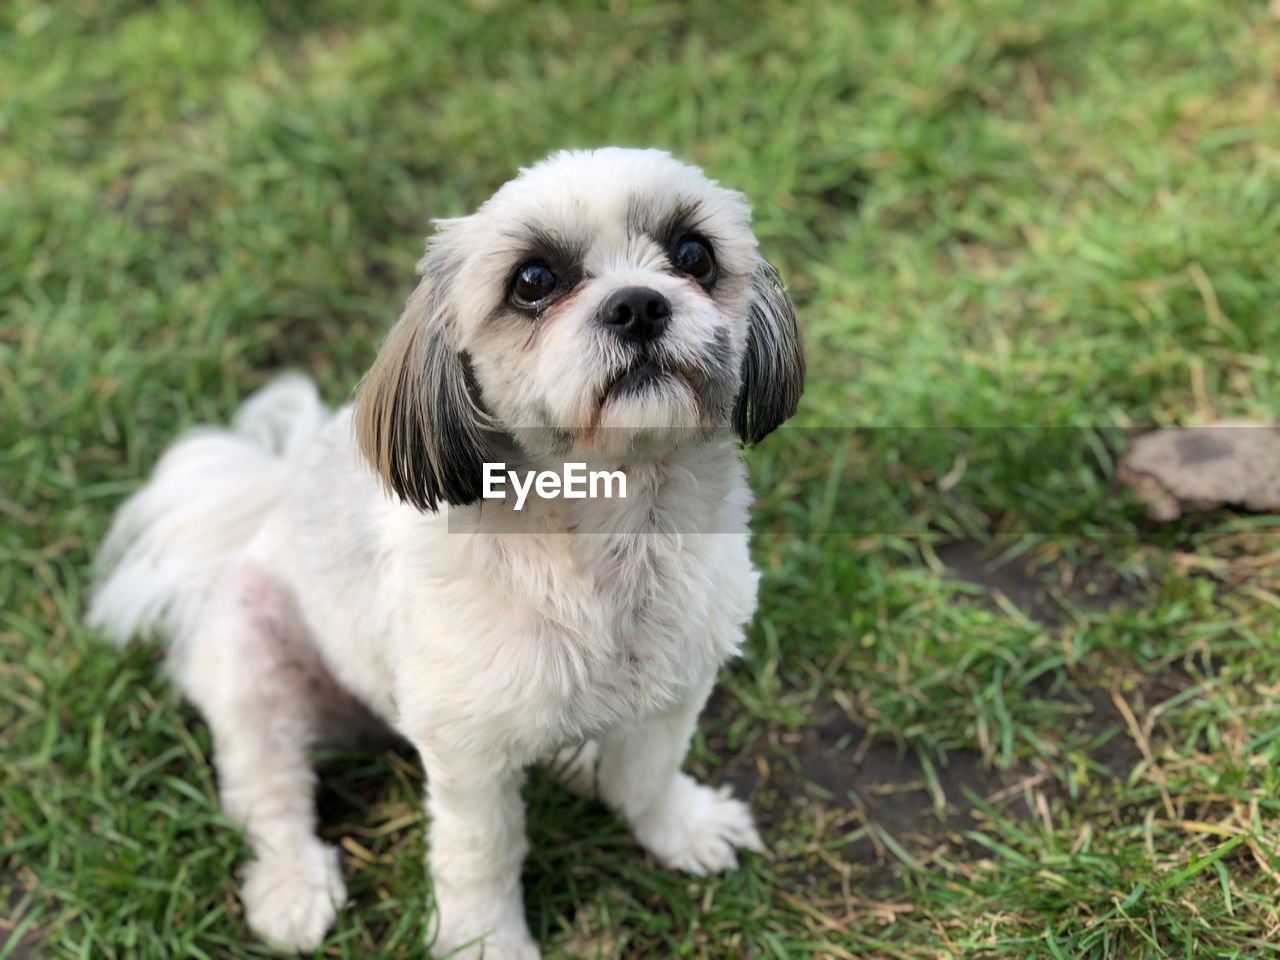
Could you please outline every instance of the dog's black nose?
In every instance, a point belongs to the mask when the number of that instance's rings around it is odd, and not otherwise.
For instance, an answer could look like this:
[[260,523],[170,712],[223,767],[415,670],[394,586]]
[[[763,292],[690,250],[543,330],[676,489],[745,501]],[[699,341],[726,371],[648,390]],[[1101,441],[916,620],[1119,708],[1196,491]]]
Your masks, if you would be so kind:
[[600,315],[602,322],[623,338],[637,342],[648,342],[660,336],[665,329],[671,314],[669,302],[663,295],[652,289],[641,287],[627,287],[614,292],[602,305]]

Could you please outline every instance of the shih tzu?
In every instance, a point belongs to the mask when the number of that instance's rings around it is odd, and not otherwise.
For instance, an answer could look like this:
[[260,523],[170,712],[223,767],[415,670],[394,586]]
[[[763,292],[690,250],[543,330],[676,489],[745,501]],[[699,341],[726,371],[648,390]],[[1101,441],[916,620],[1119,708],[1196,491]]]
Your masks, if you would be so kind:
[[[105,544],[89,620],[119,642],[151,629],[167,637],[172,676],[211,725],[222,804],[253,844],[241,894],[250,927],[278,948],[309,951],[321,943],[346,895],[338,855],[316,836],[311,749],[384,723],[412,742],[425,764],[434,910],[427,934],[437,957],[535,958],[540,953],[525,924],[519,878],[526,847],[520,790],[525,767],[544,762],[612,807],[662,865],[699,874],[733,868],[739,851],[763,849],[746,804],[680,771],[697,719],[720,665],[739,650],[758,584],[746,544],[749,491],[737,446],[761,440],[796,411],[805,367],[794,313],[778,275],[758,252],[745,199],[657,150],[609,149],[560,153],[521,173],[471,215],[441,222],[419,266],[421,280],[349,406],[331,413],[305,377],[285,376],[245,402],[231,429],[198,428],[176,440],[143,487],[123,505]],[[498,461],[540,471],[584,463],[626,478],[626,497],[539,497],[532,506],[486,487],[486,473]]]

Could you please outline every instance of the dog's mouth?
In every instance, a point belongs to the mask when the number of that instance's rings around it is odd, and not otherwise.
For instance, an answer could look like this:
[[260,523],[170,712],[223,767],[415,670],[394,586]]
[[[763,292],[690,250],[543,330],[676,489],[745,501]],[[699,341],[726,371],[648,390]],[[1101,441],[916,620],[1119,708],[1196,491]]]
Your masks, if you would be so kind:
[[645,392],[671,379],[675,375],[664,366],[652,360],[642,359],[624,370],[604,386],[601,398],[602,403],[618,398]]
[[645,429],[664,437],[674,428],[687,426],[692,417],[701,417],[705,412],[705,404],[696,387],[695,368],[675,366],[665,359],[659,360],[649,356],[640,356],[627,366],[617,371],[597,389],[595,408],[583,433],[587,443],[596,442],[594,438],[607,417],[609,427],[622,430],[620,436],[629,444],[633,441],[632,430]]

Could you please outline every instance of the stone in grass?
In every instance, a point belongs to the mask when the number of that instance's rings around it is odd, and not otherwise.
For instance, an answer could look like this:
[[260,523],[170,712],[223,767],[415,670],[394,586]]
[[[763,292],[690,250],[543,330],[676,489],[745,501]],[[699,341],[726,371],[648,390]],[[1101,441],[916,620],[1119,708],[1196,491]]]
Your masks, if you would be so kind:
[[1149,517],[1161,521],[1172,521],[1189,512],[1209,510],[1229,505],[1260,512],[1280,510],[1280,429],[1272,424],[1243,421],[1222,421],[1199,427],[1160,430],[1137,437],[1121,461],[1118,477],[1147,503]]

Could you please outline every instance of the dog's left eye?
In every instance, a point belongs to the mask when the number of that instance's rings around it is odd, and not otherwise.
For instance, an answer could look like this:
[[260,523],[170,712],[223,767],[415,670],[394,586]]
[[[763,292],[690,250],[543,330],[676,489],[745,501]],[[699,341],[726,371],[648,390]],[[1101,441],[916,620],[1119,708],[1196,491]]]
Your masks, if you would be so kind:
[[515,305],[522,307],[533,306],[545,299],[554,291],[556,284],[555,274],[543,262],[532,261],[520,267],[516,274],[511,293],[511,298]]
[[716,274],[716,264],[710,249],[705,242],[695,236],[686,236],[677,243],[672,255],[672,265],[679,271],[686,274],[703,286],[708,286],[714,281]]

